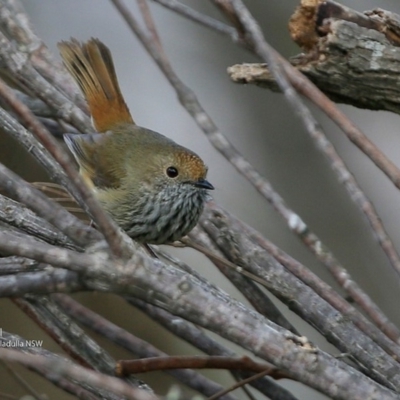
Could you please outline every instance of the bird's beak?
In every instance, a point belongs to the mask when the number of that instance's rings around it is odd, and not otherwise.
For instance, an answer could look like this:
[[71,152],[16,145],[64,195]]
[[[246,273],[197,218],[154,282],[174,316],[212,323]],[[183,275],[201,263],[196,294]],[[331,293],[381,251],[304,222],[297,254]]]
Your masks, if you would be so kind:
[[194,182],[194,186],[200,188],[210,190],[214,190],[214,186],[211,183],[204,179],[201,178]]

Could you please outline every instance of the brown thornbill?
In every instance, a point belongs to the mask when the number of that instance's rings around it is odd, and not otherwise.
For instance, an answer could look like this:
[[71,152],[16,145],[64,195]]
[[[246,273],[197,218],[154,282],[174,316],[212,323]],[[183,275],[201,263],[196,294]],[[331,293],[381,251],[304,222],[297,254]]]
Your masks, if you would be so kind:
[[133,120],[119,88],[111,54],[108,48],[98,39],[92,39],[82,44],[72,38],[70,42],[59,42],[59,49],[66,67],[81,88],[89,107],[96,133],[82,135],[68,134],[64,135],[65,140],[79,165],[81,174],[106,211],[127,234],[139,242],[161,244],[175,241],[187,234],[196,225],[208,196],[207,191],[214,188],[206,179],[207,168],[202,160],[197,154],[156,132],[137,126]]

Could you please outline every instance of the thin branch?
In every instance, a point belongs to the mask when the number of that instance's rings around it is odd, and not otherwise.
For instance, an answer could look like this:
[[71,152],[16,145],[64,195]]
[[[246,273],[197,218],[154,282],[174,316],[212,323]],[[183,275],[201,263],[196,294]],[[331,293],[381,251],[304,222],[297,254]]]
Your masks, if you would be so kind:
[[47,358],[41,355],[23,354],[18,351],[0,348],[0,359],[19,364],[29,368],[43,368],[49,374],[55,374],[60,378],[64,378],[73,379],[75,382],[87,384],[112,392],[127,399],[136,400],[155,400],[159,398],[147,391],[131,387],[119,379],[112,377],[84,368],[61,359],[56,360]]
[[0,187],[12,197],[16,198],[20,202],[28,206],[39,215],[57,228],[78,245],[87,246],[101,240],[101,235],[96,231],[86,225],[59,205],[51,200],[46,196],[23,180],[3,165],[0,163]]
[[[53,83],[57,86],[65,82],[65,71],[57,64],[51,63],[39,57],[35,58],[34,54],[38,49],[36,46],[34,51],[30,46],[18,46],[15,42],[11,41],[0,31],[0,61],[2,66],[1,75],[11,79],[13,85],[25,93],[32,96],[36,96],[57,112],[58,116],[75,127],[81,132],[87,132],[91,131],[89,118],[60,91],[65,92],[63,87],[59,90],[46,80],[48,77],[51,81],[55,76],[54,71],[62,71],[63,76]],[[3,5],[0,9],[0,18],[5,16],[8,13]],[[28,55],[20,50],[22,49],[28,49]],[[47,59],[43,50],[40,54]],[[36,65],[34,67],[31,60],[36,61]],[[43,49],[43,43],[39,49]],[[14,21],[19,20],[15,17]],[[37,72],[41,69],[41,73]],[[7,3],[12,2],[8,0]]]
[[[147,29],[152,40],[154,44],[158,47],[158,52],[163,53],[164,52],[160,37],[157,30],[148,5],[147,0],[136,0],[137,2]],[[165,56],[164,53],[163,56]]]
[[[140,358],[159,357],[166,357],[167,355],[155,347],[114,324],[65,295],[53,295],[52,297],[65,311],[68,315],[95,332],[105,337],[114,343],[128,350]],[[221,390],[221,386],[193,371],[185,370],[179,371],[166,371],[186,385],[208,397]],[[228,397],[224,400],[233,400]]]
[[50,177],[52,179],[64,186],[73,193],[73,189],[69,180],[64,172],[59,165],[37,139],[14,118],[2,108],[0,108],[0,119],[2,122],[1,127],[3,132],[16,140],[25,150],[35,158],[40,165],[42,165]]
[[[45,379],[52,383],[61,389],[70,394],[81,400],[104,400],[112,396],[104,396],[101,398],[98,396],[93,394],[89,391],[78,385],[73,383],[67,379],[59,378],[53,375],[44,373],[42,371],[41,375],[45,375]],[[34,372],[39,372],[39,369],[36,371]],[[115,399],[109,399],[112,400],[117,400]]]
[[258,373],[246,379],[244,379],[231,386],[217,394],[208,398],[207,400],[214,400],[218,399],[232,391],[243,386],[261,378],[268,374],[268,370],[266,370]]
[[253,372],[263,372],[267,375],[277,379],[289,378],[288,376],[276,369],[254,361],[246,356],[237,358],[218,356],[167,356],[165,357],[159,357],[145,358],[137,360],[118,360],[116,368],[117,374],[121,376],[132,374],[151,372],[151,371],[188,368],[197,369],[215,369],[238,370],[247,370]]
[[14,90],[16,97],[30,109],[35,116],[45,118],[51,118],[55,119],[59,117],[58,116],[55,110],[48,107],[42,100],[35,98],[29,96],[17,90]]
[[[82,248],[77,246],[66,236],[45,220],[34,213],[29,209],[17,202],[0,195],[0,221],[4,222],[17,228],[28,234],[52,244],[76,250],[82,250]],[[48,207],[43,207],[43,202],[35,206],[36,209],[40,209],[47,218],[46,212],[50,211]],[[60,225],[64,219],[65,215],[57,215],[57,220]],[[36,196],[37,192],[35,191],[29,194],[30,198],[34,197],[37,203],[38,199]],[[81,229],[82,227],[81,221],[75,220],[72,225],[79,225]],[[29,193],[30,186],[25,184],[25,188],[24,193]],[[50,204],[46,198],[46,204]],[[25,201],[27,201],[27,197],[24,197]],[[21,181],[17,184],[20,185]]]
[[240,43],[244,44],[244,42],[240,39],[236,29],[220,21],[195,10],[190,7],[175,0],[153,0],[154,2],[159,4],[166,8],[171,10],[184,17],[199,24],[209,28],[221,34],[229,36],[234,43]]

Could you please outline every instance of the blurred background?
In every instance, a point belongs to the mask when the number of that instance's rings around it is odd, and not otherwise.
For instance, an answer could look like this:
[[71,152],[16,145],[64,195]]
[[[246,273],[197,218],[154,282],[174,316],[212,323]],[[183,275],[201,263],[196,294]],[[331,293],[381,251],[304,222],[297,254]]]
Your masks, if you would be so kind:
[[[150,3],[165,48],[178,75],[196,92],[201,103],[227,138],[271,183],[286,201],[319,236],[358,282],[395,323],[399,324],[399,281],[376,244],[361,214],[349,199],[346,193],[282,96],[253,86],[235,85],[229,79],[225,69],[233,64],[259,61],[224,37],[195,24],[155,4]],[[24,5],[37,33],[57,56],[56,42],[74,37],[83,41],[93,37],[101,39],[112,51],[121,87],[133,116],[138,124],[157,131],[196,151],[209,165],[209,179],[216,188],[212,195],[219,204],[252,226],[335,287],[330,276],[289,231],[270,206],[234,168],[219,155],[179,103],[173,90],[109,2],[93,0],[23,0]],[[398,250],[400,239],[400,208],[399,193],[380,171],[358,150],[345,137],[337,127],[314,109],[315,115],[354,175],[376,207]],[[115,296],[91,293],[73,296],[115,323],[154,344],[169,354],[190,354],[194,351],[189,345],[173,340],[172,336]],[[294,56],[300,51],[289,36],[286,25],[299,0],[272,1],[248,0],[247,4],[264,31],[267,41],[286,57]],[[399,115],[363,110],[339,105],[351,118],[385,153],[394,163],[400,166]],[[44,346],[54,351],[62,351],[7,299],[0,299],[0,328],[30,339],[44,339]],[[29,181],[46,180],[46,175],[18,145],[0,132],[0,160]],[[242,299],[206,260],[192,251],[171,249],[174,254],[186,260],[208,278],[236,297]],[[396,0],[354,0],[341,3],[359,11],[380,7],[400,14],[400,3]],[[310,327],[276,302],[300,331],[319,346],[335,354],[339,353]],[[36,376],[24,371],[23,375],[40,391],[61,400],[70,398]],[[25,393],[0,365],[0,391],[21,396]],[[164,395],[174,380],[156,373],[140,377]],[[282,381],[300,399],[321,399],[326,398],[298,384]],[[192,0],[184,3],[215,17],[220,18],[218,11],[209,2]],[[116,359],[132,357],[122,350],[93,335]],[[213,371],[204,373],[225,385],[229,385],[232,381],[228,374]],[[135,1],[127,1],[134,12],[136,5]],[[236,391],[238,398],[244,398],[242,391]]]

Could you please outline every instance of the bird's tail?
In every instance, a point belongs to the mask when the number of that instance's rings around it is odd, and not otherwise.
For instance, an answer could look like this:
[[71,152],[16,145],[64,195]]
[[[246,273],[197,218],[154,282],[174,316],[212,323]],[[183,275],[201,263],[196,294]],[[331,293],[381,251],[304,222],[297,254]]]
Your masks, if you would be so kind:
[[61,56],[66,67],[80,87],[87,101],[92,117],[94,126],[98,132],[105,132],[122,123],[134,123],[128,108],[121,93],[116,75],[111,53],[109,49],[100,40],[91,38],[88,42],[80,44],[75,38],[68,42],[64,41],[58,44]]

